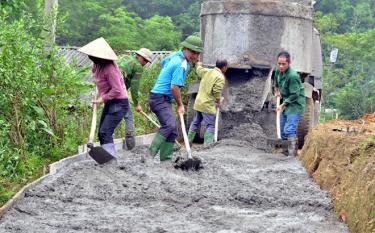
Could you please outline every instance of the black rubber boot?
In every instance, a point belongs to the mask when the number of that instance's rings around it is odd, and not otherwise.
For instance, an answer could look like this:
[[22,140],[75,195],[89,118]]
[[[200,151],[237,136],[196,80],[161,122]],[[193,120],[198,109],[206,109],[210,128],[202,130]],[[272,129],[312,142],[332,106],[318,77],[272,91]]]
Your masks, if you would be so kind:
[[295,137],[291,137],[293,138],[288,138],[289,143],[288,148],[288,155],[291,156],[296,156],[297,154],[297,138]]
[[127,132],[125,137],[125,141],[126,149],[128,150],[132,150],[135,146],[135,139],[134,132]]

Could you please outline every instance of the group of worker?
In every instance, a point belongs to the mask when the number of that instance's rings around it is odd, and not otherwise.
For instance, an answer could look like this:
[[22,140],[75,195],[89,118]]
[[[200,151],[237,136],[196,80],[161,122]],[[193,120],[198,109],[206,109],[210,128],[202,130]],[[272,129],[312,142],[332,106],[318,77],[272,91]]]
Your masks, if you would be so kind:
[[[221,94],[226,80],[224,75],[228,68],[228,62],[224,59],[217,59],[215,68],[204,68],[198,60],[199,56],[203,51],[203,43],[200,37],[191,35],[181,43],[181,49],[167,56],[161,60],[161,70],[149,97],[149,105],[151,110],[157,117],[161,125],[149,148],[149,153],[141,158],[143,162],[150,164],[159,152],[160,161],[172,161],[174,145],[177,135],[176,117],[172,107],[172,102],[176,101],[178,114],[184,114],[185,111],[181,95],[181,90],[184,86],[187,75],[192,65],[196,65],[196,72],[201,79],[198,94],[194,105],[195,115],[188,132],[188,141],[192,142],[202,123],[207,127],[204,136],[204,143],[208,144],[214,141],[216,111],[221,108],[222,102]],[[152,60],[152,53],[149,49],[143,48],[137,51],[134,56],[122,56],[118,58],[110,46],[103,38],[99,38],[82,47],[79,51],[87,54],[90,60],[94,63],[92,69],[98,91],[98,95],[94,103],[99,104],[104,102],[104,108],[100,119],[98,135],[101,146],[112,155],[116,155],[113,135],[116,128],[125,117],[126,125],[125,141],[127,149],[132,149],[135,145],[134,123],[130,105],[134,105],[135,111],[143,112],[139,102],[139,88],[144,66]],[[278,56],[277,66],[275,96],[281,96],[284,101],[277,110],[281,112],[281,131],[282,139],[291,141],[287,154],[295,154],[296,146],[296,129],[305,104],[303,86],[297,72],[290,67],[290,55],[286,52],[281,52]],[[128,94],[130,87],[133,104],[129,102]]]

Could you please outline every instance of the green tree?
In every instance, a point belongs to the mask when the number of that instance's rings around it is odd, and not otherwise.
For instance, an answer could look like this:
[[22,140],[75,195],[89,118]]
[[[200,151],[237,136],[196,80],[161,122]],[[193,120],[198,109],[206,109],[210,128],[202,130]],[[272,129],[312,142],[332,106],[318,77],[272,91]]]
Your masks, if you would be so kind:
[[375,50],[375,29],[362,33],[330,34],[323,36],[323,40],[329,50],[335,47],[339,49],[339,55],[338,64],[325,66],[325,92],[327,97],[332,93],[336,93],[335,105],[340,111],[344,117],[352,119],[358,117],[375,110],[374,92],[375,72],[375,57],[372,55]]
[[131,49],[135,49],[139,47],[141,38],[139,33],[142,27],[143,22],[142,19],[133,13],[129,13],[125,8],[120,8],[115,10],[114,14],[107,13],[100,16],[100,23],[101,27],[99,31],[99,35],[104,36],[109,42],[114,49],[119,50]]
[[[65,18],[65,22],[58,27],[58,35],[57,40],[59,44],[68,44],[81,46],[100,36],[105,37],[116,50],[137,49],[140,47],[148,47],[157,50],[171,50],[177,47],[181,39],[181,34],[175,26],[171,18],[156,15],[147,19],[143,19],[133,12],[129,12],[122,4],[121,0],[101,1],[96,1],[92,0],[84,1],[60,0],[60,17]],[[141,2],[132,2],[136,5],[129,5],[138,7],[145,3],[149,7],[156,4],[155,2],[149,3]],[[177,7],[172,2],[164,1],[164,6]],[[148,12],[156,12],[151,10]]]
[[57,33],[57,43],[64,45],[68,44],[77,46],[81,46],[91,41],[99,36],[99,32],[102,26],[101,23],[101,15],[106,14],[113,14],[116,10],[122,6],[122,0],[100,0],[102,1],[92,0],[79,1],[69,0],[59,0],[59,12],[60,18],[64,20],[64,24],[58,24]]
[[199,32],[200,28],[200,19],[199,14],[200,16],[201,5],[202,1],[196,1],[196,2],[192,4],[189,6],[187,11],[175,17],[175,21],[177,26],[182,32],[184,37],[186,37],[191,34],[197,32],[195,33]]
[[181,40],[181,33],[177,30],[172,21],[170,17],[163,17],[156,15],[144,21],[143,29],[140,33],[143,39],[141,44],[151,49],[156,50],[173,50],[177,48]]
[[[165,49],[172,49],[181,41],[175,42],[171,42],[181,34],[184,38],[188,35],[194,32],[199,32],[199,17],[201,0],[188,0],[184,1],[174,0],[111,0],[107,1],[89,0],[85,1],[59,0],[60,18],[64,20],[64,24],[59,24],[58,28],[57,39],[58,44],[65,45],[67,44],[79,46],[83,45],[100,36],[107,38],[114,43],[117,49],[133,49],[139,47],[139,41],[145,42],[140,37],[133,34],[142,34],[142,36],[147,36],[146,31],[153,27],[157,31],[151,40],[156,40],[163,43],[155,48],[156,43],[152,43],[149,47],[153,47],[158,50]],[[169,33],[173,34],[169,36],[158,32]],[[156,25],[161,21],[167,25]],[[161,18],[152,18],[157,15]],[[133,25],[135,21],[138,25]],[[148,40],[146,44],[151,44]]]
[[356,32],[363,32],[369,29],[375,28],[375,2],[371,0],[319,0],[315,6],[317,12],[323,12],[316,15],[319,19],[321,15],[325,17],[329,14],[332,19],[332,16],[337,23],[337,27],[331,32],[337,33]]

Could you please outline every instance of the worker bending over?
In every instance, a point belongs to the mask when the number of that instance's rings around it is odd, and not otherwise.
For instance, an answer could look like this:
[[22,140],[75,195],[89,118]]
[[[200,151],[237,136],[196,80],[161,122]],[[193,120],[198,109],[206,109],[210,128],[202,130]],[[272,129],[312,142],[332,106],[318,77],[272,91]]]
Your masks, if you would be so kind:
[[202,67],[201,63],[198,62],[196,72],[201,78],[199,89],[194,105],[195,115],[189,129],[188,136],[189,143],[193,143],[192,142],[196,134],[200,129],[202,121],[206,126],[206,130],[204,134],[204,144],[212,143],[214,139],[216,112],[220,110],[221,104],[221,94],[224,87],[225,81],[224,73],[228,70],[228,64],[226,60],[217,59],[216,63],[216,67],[212,69]]

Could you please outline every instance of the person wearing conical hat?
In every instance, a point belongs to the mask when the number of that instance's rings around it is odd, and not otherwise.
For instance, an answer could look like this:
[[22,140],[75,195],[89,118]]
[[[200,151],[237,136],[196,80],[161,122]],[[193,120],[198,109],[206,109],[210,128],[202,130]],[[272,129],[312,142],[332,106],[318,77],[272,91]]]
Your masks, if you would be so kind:
[[[125,82],[126,88],[130,90],[133,103],[137,112],[141,112],[142,109],[139,103],[139,91],[141,76],[142,78],[143,68],[146,64],[152,60],[152,52],[146,48],[142,48],[135,52],[135,56],[129,56],[127,55],[119,56],[117,63],[123,75]],[[134,124],[133,115],[131,109],[129,108],[125,115],[125,143],[127,149],[130,150],[135,147],[135,141]]]
[[162,69],[152,90],[149,99],[150,108],[157,116],[161,126],[158,132],[154,138],[149,148],[149,154],[142,157],[142,161],[148,164],[151,164],[155,155],[160,152],[160,161],[167,161],[172,159],[174,143],[177,136],[176,118],[172,108],[172,100],[174,99],[177,104],[177,112],[183,114],[185,110],[182,101],[180,89],[184,86],[186,77],[191,65],[197,62],[200,54],[203,50],[203,43],[200,37],[194,36],[189,36],[181,44],[182,49],[166,57],[161,61]]
[[92,69],[98,91],[98,98],[94,102],[98,104],[104,103],[104,108],[100,120],[98,135],[101,146],[114,156],[115,156],[116,152],[113,138],[113,134],[115,129],[121,121],[129,107],[128,97],[123,78],[120,70],[114,61],[117,60],[117,56],[107,42],[102,38],[98,38],[78,50],[79,51],[88,55],[90,60],[94,63]]

